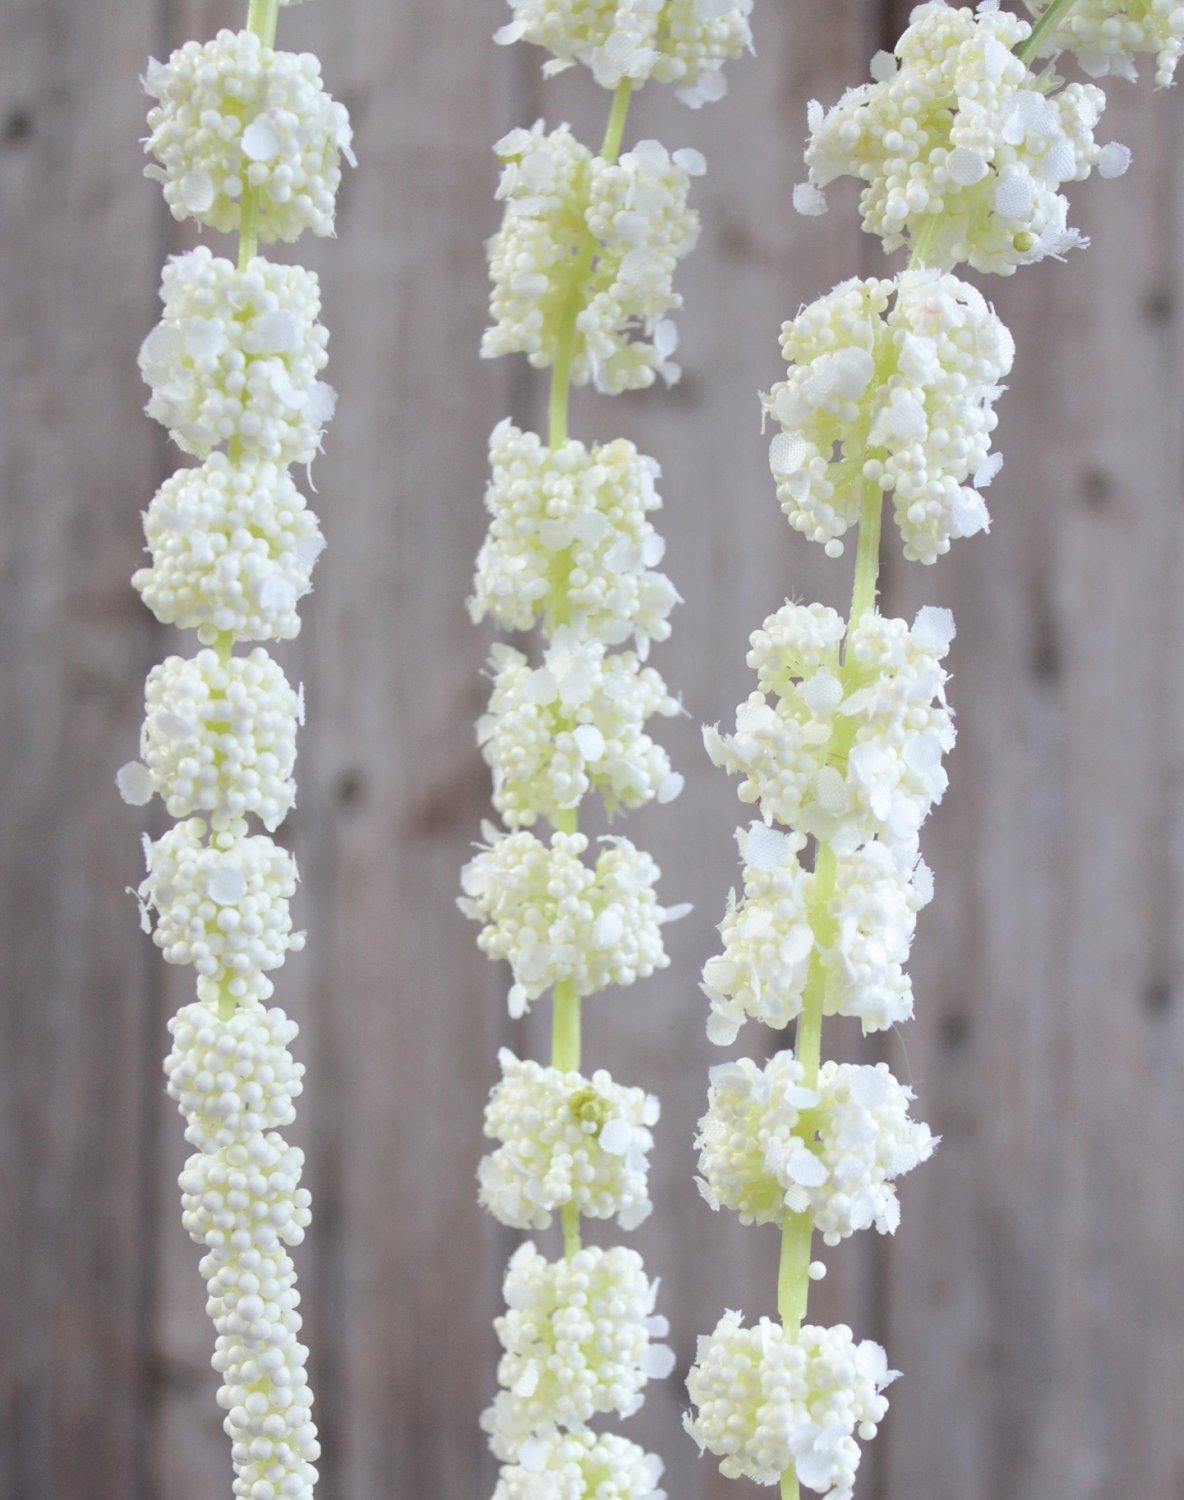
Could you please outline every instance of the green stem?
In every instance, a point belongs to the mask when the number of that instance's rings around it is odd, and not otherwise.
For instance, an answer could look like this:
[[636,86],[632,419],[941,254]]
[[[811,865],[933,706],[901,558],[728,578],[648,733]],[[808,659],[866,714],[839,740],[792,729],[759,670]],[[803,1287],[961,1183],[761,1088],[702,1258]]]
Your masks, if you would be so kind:
[[1058,23],[1073,4],[1075,0],[1051,0],[1050,4],[1034,23],[1031,33],[1016,49],[1016,57],[1026,65],[1030,64],[1048,32]]
[[[259,210],[258,195],[249,182],[245,167],[242,182],[238,268],[243,271],[257,253]],[[274,47],[278,23],[279,0],[249,0],[247,30],[258,36],[264,47]]]
[[874,606],[876,601],[883,505],[883,494],[878,484],[865,480],[860,521],[851,609],[848,625],[848,641],[851,630],[866,611]]

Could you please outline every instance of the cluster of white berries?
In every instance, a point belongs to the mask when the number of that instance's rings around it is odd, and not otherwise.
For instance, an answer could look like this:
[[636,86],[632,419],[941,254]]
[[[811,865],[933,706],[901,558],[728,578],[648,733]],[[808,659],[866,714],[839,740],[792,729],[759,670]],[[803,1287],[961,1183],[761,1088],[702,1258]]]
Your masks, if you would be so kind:
[[763,1317],[753,1328],[744,1327],[739,1313],[728,1311],[710,1335],[700,1337],[697,1358],[686,1383],[698,1412],[685,1420],[687,1429],[701,1447],[721,1458],[720,1471],[728,1477],[748,1477],[761,1484],[774,1484],[792,1464],[801,1484],[830,1500],[850,1500],[860,1453],[854,1437],[873,1438],[889,1404],[881,1392],[899,1373],[889,1369],[883,1348],[869,1340],[855,1343],[850,1328],[803,1325],[795,1334]]
[[1096,166],[1103,177],[1125,172],[1131,153],[1121,145],[1098,146],[1093,135],[1106,99],[1096,85],[1072,83],[1051,89],[1012,50],[1030,34],[1030,26],[991,0],[982,0],[975,10],[931,0],[915,8],[894,54],[881,52],[872,60],[872,82],[850,90],[825,115],[817,102],[810,105],[809,180],[794,193],[800,212],[824,212],[823,188],[844,174],[864,181],[859,205],[864,230],[880,237],[886,252],[923,243],[926,263],[946,267],[965,262],[982,271],[1005,275],[1048,255],[1061,256],[1083,238],[1067,225],[1068,202],[1058,190],[1068,182],[1085,180]]
[[485,1135],[502,1143],[481,1161],[479,1172],[481,1202],[501,1222],[518,1229],[546,1229],[554,1212],[572,1203],[583,1216],[615,1219],[622,1228],[634,1228],[650,1215],[647,1154],[653,1144],[650,1128],[659,1118],[659,1101],[641,1089],[618,1084],[602,1069],[587,1077],[519,1058],[505,1048],[498,1054],[503,1076],[492,1091],[485,1115]]
[[541,121],[531,129],[515,129],[495,147],[504,164],[498,195],[507,204],[503,224],[490,243],[491,323],[481,345],[486,358],[520,351],[539,369],[555,364],[564,309],[583,286],[583,304],[576,318],[569,377],[578,385],[592,381],[598,390],[612,394],[651,385],[656,371],[672,382],[680,371],[671,360],[678,338],[667,314],[682,304],[672,284],[676,262],[692,249],[698,236],[698,215],[686,206],[690,178],[706,170],[700,153],[687,149],[671,154],[657,141],[644,141],[612,163],[590,153],[564,125],[547,134]]
[[151,565],[136,571],[131,582],[160,623],[195,630],[203,644],[214,645],[219,634],[230,633],[240,640],[292,640],[300,630],[297,602],[311,589],[311,571],[324,546],[317,519],[286,471],[254,454],[244,454],[236,465],[221,450],[213,452],[200,467],[180,469],[163,483],[143,517]]
[[504,1350],[497,1372],[502,1389],[482,1420],[497,1456],[510,1462],[533,1432],[549,1423],[580,1431],[595,1415],[614,1412],[625,1418],[641,1407],[643,1386],[651,1378],[665,1378],[674,1366],[670,1347],[654,1341],[668,1333],[667,1319],[653,1314],[658,1282],[650,1282],[638,1252],[619,1246],[606,1250],[587,1246],[568,1259],[549,1263],[530,1241],[512,1255],[504,1285],[507,1312],[493,1324]]
[[188,41],[163,64],[151,59],[143,81],[146,92],[160,102],[149,112],[146,149],[159,164],[146,167],[146,175],[159,181],[174,219],[191,218],[208,227],[227,232],[241,228],[244,182],[252,189],[260,241],[293,241],[306,229],[323,236],[333,233],[335,199],[341,176],[340,155],[356,166],[351,147],[352,134],[347,109],[324,92],[317,57],[268,49],[254,32],[222,30],[209,42]]
[[520,1445],[515,1463],[503,1465],[492,1500],[626,1500],[667,1500],[666,1491],[658,1487],[664,1467],[659,1458],[615,1433],[567,1432],[552,1427],[543,1429]]
[[551,51],[554,59],[543,66],[550,75],[578,62],[588,68],[599,85],[613,90],[626,78],[636,86],[648,79],[674,85],[679,99],[693,108],[720,98],[727,92],[722,66],[753,47],[748,19],[753,0],[590,0],[510,0],[515,17],[494,35],[501,45],[523,40]]
[[142,375],[153,391],[147,413],[167,427],[178,447],[203,459],[219,444],[235,442],[246,451],[281,466],[311,462],[319,450],[323,428],[334,412],[335,392],[316,378],[327,363],[327,330],[317,320],[321,306],[317,274],[298,266],[274,264],[256,256],[243,271],[203,246],[171,258],[164,270],[161,293],[165,314],[143,343],[139,358]]
[[950,541],[986,529],[989,515],[976,487],[988,484],[998,468],[988,454],[997,419],[992,408],[1012,363],[1015,348],[1009,332],[977,290],[953,276],[923,269],[903,272],[897,279],[848,280],[804,309],[782,329],[782,352],[790,367],[786,378],[764,398],[765,409],[781,427],[770,446],[770,462],[784,512],[796,530],[825,545],[829,556],[841,555],[843,534],[857,521],[866,484],[892,495],[906,558],[930,563],[949,550]]
[[146,605],[161,623],[195,631],[204,650],[169,657],[148,674],[140,756],[117,772],[118,791],[133,806],[159,795],[176,825],[145,847],[147,874],[137,890],[142,922],[167,962],[193,968],[197,998],[174,1016],[165,1073],[195,1151],[180,1178],[184,1227],[205,1250],[201,1265],[217,1335],[214,1361],[234,1469],[233,1493],[242,1500],[312,1500],[319,1454],[291,1248],[300,1243],[310,1219],[309,1193],[299,1185],[304,1156],[275,1132],[292,1124],[305,1070],[289,1050],[298,1029],[270,1000],[273,971],[304,944],[289,911],[299,877],[294,857],[266,834],[249,831],[252,818],[274,832],[294,804],[296,732],[304,717],[303,696],[262,646],[235,655],[235,643],[291,640],[301,628],[296,610],[324,544],[318,523],[287,471],[316,457],[336,398],[320,376],[327,363],[318,278],[300,266],[272,263],[255,253],[260,244],[332,233],[342,155],[353,165],[348,113],[323,91],[317,58],[273,47],[276,7],[252,6],[248,29],[182,45],[164,64],[150,60],[143,83],[150,97],[147,176],[159,182],[172,216],[241,235],[236,265],[203,245],[168,260],[162,282],[163,317],[140,347],[139,366],[151,393],[147,410],[198,463],[167,478],[143,515],[149,561],[132,579]]
[[633,651],[606,656],[603,643],[579,637],[568,627],[557,632],[539,667],[532,669],[523,653],[501,643],[494,647],[491,666],[494,688],[487,714],[477,722],[477,738],[493,776],[493,804],[509,827],[530,826],[541,816],[555,824],[559,813],[575,808],[591,788],[599,793],[610,816],[620,808],[633,809],[651,800],[671,801],[682,788],[682,776],[672,771],[668,755],[643,729],[653,714],[672,716],[680,710],[654,667],[642,667]]
[[[1038,50],[1038,57],[1053,57],[1062,52],[1071,52],[1084,72],[1091,77],[1103,77],[1111,74],[1133,80],[1136,76],[1135,56],[1146,53],[1155,57],[1157,87],[1170,87],[1184,46],[1184,6],[1177,0],[1074,0],[1073,6],[1050,30]],[[1045,11],[1050,0],[1024,0],[1030,12],[1037,17]]]
[[475,624],[490,614],[507,629],[528,630],[539,620],[551,636],[565,619],[582,635],[614,646],[634,637],[639,655],[644,661],[651,641],[663,641],[670,635],[669,614],[679,597],[670,579],[656,570],[666,546],[646,516],[662,505],[655,486],[659,467],[624,438],[588,449],[575,439],[551,450],[535,434],[519,431],[506,418],[494,429],[490,442],[491,481],[485,499],[492,521],[477,561],[476,586],[469,608]]

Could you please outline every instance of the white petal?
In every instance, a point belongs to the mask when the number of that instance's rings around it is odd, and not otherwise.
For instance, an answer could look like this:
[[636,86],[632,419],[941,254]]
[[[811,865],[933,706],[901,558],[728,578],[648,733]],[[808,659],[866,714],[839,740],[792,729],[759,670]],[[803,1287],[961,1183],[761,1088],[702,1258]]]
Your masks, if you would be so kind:
[[116,774],[116,785],[120,796],[125,803],[135,806],[145,806],[152,798],[154,789],[151,774],[146,766],[135,760],[122,766]]

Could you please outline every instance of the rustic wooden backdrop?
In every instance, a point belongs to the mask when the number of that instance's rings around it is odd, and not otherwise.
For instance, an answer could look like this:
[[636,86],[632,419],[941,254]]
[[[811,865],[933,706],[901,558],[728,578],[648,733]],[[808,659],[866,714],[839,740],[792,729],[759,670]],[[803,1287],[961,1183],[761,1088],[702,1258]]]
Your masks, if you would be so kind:
[[[863,1500],[1180,1500],[1184,1495],[1184,1170],[1184,978],[1180,915],[1184,850],[1184,518],[1181,506],[1182,101],[1141,84],[1113,89],[1113,134],[1135,148],[1132,174],[1072,194],[1094,247],[991,288],[1020,345],[1000,434],[1008,465],[990,493],[995,527],[929,571],[887,554],[885,608],[956,608],[954,785],[925,837],[938,888],[916,943],[917,1022],[886,1044],[945,1144],[904,1189],[904,1225],[894,1241],[843,1246],[816,1305],[884,1342],[904,1375],[860,1483]],[[472,1180],[498,1044],[542,1047],[541,1023],[515,1030],[503,1012],[505,977],[480,959],[452,896],[488,794],[472,739],[485,641],[461,608],[483,527],[484,437],[501,414],[539,420],[542,384],[517,362],[479,363],[485,296],[481,239],[495,226],[493,139],[544,111],[598,135],[605,105],[582,74],[542,85],[535,54],[493,48],[495,0],[329,0],[283,13],[283,42],[313,48],[354,116],[361,167],[343,190],[338,242],[306,249],[323,278],[339,411],[315,477],[329,546],[287,667],[309,690],[294,838],[310,945],[283,974],[280,996],[301,1022],[310,1078],[299,1125],[317,1217],[300,1259],[328,1500],[473,1500],[493,1487],[475,1418],[494,1385],[491,1319],[511,1238],[477,1214]],[[195,1251],[181,1232],[174,1181],[186,1148],[159,1074],[167,1017],[188,991],[140,935],[126,887],[139,880],[141,815],[118,802],[111,777],[136,748],[142,676],[175,640],[155,627],[126,582],[141,548],[139,513],[174,459],[143,406],[134,355],[154,320],[160,261],[182,243],[141,171],[143,60],[241,17],[232,0],[5,0],[0,72],[3,776],[3,1038],[0,1054],[0,1496],[5,1500],[223,1500],[230,1488]],[[738,1495],[680,1432],[681,1380],[701,1331],[728,1305],[771,1311],[777,1236],[712,1216],[693,1189],[691,1140],[711,1061],[696,978],[735,872],[733,786],[706,764],[696,731],[746,694],[745,636],[786,594],[845,602],[849,573],[788,532],[772,495],[754,393],[777,377],[779,321],[839,278],[882,264],[841,195],[823,221],[791,213],[807,98],[833,99],[900,28],[903,12],[873,0],[759,0],[757,58],[733,67],[728,101],[694,115],[647,90],[629,129],[707,152],[702,244],[682,272],[685,381],[674,393],[576,403],[577,433],[632,436],[663,463],[670,567],[688,601],[658,662],[693,714],[667,737],[689,783],[680,803],[631,820],[667,870],[666,899],[695,901],[663,977],[588,1006],[587,1055],[664,1096],[653,1220],[639,1236],[674,1324],[680,1375],[652,1396],[631,1430],[666,1454],[671,1500]],[[835,1026],[826,1045],[861,1050]]]

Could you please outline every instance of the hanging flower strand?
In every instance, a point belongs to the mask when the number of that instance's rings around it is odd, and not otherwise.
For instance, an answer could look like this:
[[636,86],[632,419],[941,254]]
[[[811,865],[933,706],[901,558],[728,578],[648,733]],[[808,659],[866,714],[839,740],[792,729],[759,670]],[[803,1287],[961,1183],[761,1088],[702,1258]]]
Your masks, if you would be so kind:
[[919,856],[919,830],[948,783],[941,761],[955,741],[943,663],[955,631],[949,610],[923,607],[912,623],[879,615],[876,599],[883,510],[889,498],[905,558],[931,565],[957,540],[988,529],[984,490],[1002,463],[991,451],[995,403],[1013,361],[1013,339],[980,292],[953,274],[960,263],[1001,275],[1086,242],[1068,223],[1064,184],[1124,172],[1131,153],[1093,137],[1106,101],[1096,84],[1067,82],[1035,62],[1074,49],[1088,75],[1131,74],[1136,51],[1155,54],[1158,83],[1169,83],[1184,33],[1181,7],[1110,0],[1033,0],[1034,25],[984,0],[973,10],[932,0],[915,8],[894,53],[875,55],[871,83],[849,90],[830,111],[809,105],[808,179],[794,193],[800,213],[825,213],[825,188],[840,175],[861,180],[861,224],[891,251],[907,245],[910,265],[893,278],[848,280],[803,310],[781,330],[787,374],[761,401],[775,428],[769,459],[779,501],[791,525],[839,558],[851,527],[858,533],[850,614],[787,602],[752,635],[748,661],[758,679],[731,732],[704,730],[710,759],[740,779],[739,796],[762,816],[738,833],[744,892],[731,898],[720,930],[724,949],[704,966],[711,1041],[728,1046],[749,1019],[781,1031],[796,1020],[795,1045],[760,1067],[747,1058],[714,1067],[698,1138],[701,1191],[711,1207],[782,1228],[776,1321],[727,1312],[700,1344],[687,1384],[694,1408],[685,1425],[728,1477],[747,1477],[796,1500],[803,1487],[833,1500],[851,1500],[862,1440],[874,1437],[893,1378],[884,1350],[847,1329],[807,1324],[809,1283],[826,1269],[813,1255],[815,1233],[830,1247],[862,1228],[894,1233],[900,1217],[896,1180],[931,1155],[937,1139],[909,1114],[913,1095],[886,1068],[822,1060],[823,1016],[858,1016],[866,1034],[910,1019],[914,1000],[905,969],[918,911],[932,898],[932,877]]
[[[167,427],[177,446],[200,461],[166,479],[143,517],[150,561],[132,580],[158,621],[196,632],[202,647],[194,657],[171,656],[149,673],[140,759],[121,767],[116,782],[126,802],[142,806],[159,794],[176,826],[146,847],[147,874],[138,891],[143,925],[167,960],[196,970],[196,997],[168,1023],[173,1042],[164,1069],[194,1151],[180,1177],[184,1227],[205,1252],[201,1265],[217,1335],[214,1362],[234,1470],[233,1493],[247,1500],[312,1497],[319,1453],[292,1256],[310,1221],[309,1193],[299,1186],[304,1156],[277,1132],[292,1123],[305,1069],[288,1050],[299,1030],[271,1000],[270,972],[304,944],[288,913],[298,878],[294,858],[269,837],[294,804],[295,740],[304,700],[263,645],[236,654],[238,643],[292,639],[301,628],[296,610],[323,545],[319,525],[288,473],[289,465],[312,463],[335,399],[320,377],[327,361],[317,276],[301,267],[275,264],[258,255],[258,245],[332,233],[342,156],[353,165],[348,114],[323,91],[316,57],[275,50],[279,0],[251,0],[246,29],[183,45],[164,64],[150,60],[143,83],[151,98],[146,175],[160,182],[173,217],[240,236],[237,264],[201,247],[171,258],[162,275],[163,318],[141,347],[140,368],[152,392],[147,412]],[[249,832],[254,817],[268,833]]]
[[486,825],[484,840],[463,872],[461,909],[482,924],[479,947],[510,965],[509,1011],[515,1018],[550,991],[553,1043],[548,1065],[501,1052],[502,1076],[488,1103],[484,1131],[497,1145],[479,1164],[479,1200],[502,1224],[529,1231],[562,1224],[563,1258],[551,1261],[529,1240],[512,1257],[505,1281],[507,1312],[494,1323],[502,1348],[498,1394],[481,1421],[502,1466],[494,1500],[663,1500],[661,1459],[621,1436],[588,1429],[597,1415],[629,1416],[640,1406],[648,1379],[669,1375],[673,1362],[651,1282],[636,1251],[582,1246],[580,1218],[613,1219],[627,1231],[649,1215],[648,1156],[658,1100],[600,1070],[581,1072],[581,1001],[610,986],[631,984],[667,965],[660,929],[690,908],[660,905],[654,860],[624,837],[602,838],[594,848],[579,827],[579,806],[596,791],[608,815],[676,797],[683,782],[647,725],[681,708],[648,660],[650,644],[666,640],[677,590],[659,569],[665,547],[648,518],[659,506],[657,464],[623,439],[588,446],[568,435],[568,402],[572,383],[612,394],[676,380],[673,271],[698,237],[698,218],[687,202],[691,180],[705,170],[700,153],[643,141],[622,151],[631,93],[648,78],[672,84],[694,106],[723,94],[722,64],[748,48],[750,0],[613,0],[592,7],[567,0],[511,0],[513,18],[496,36],[500,43],[527,41],[552,53],[545,74],[579,62],[613,95],[603,143],[595,154],[562,126],[513,130],[497,144],[504,219],[489,248],[492,320],[481,347],[486,358],[518,352],[550,375],[547,440],[502,421],[490,437],[489,533],[478,558],[471,616],[515,631],[542,630],[538,660],[504,643],[492,648],[490,708],[478,723],[478,742],[492,773],[494,806],[509,832]]

